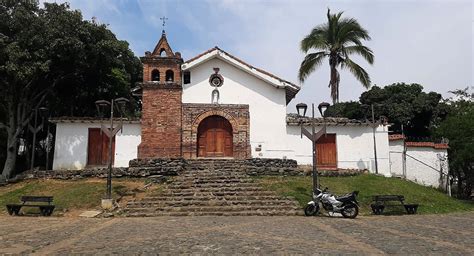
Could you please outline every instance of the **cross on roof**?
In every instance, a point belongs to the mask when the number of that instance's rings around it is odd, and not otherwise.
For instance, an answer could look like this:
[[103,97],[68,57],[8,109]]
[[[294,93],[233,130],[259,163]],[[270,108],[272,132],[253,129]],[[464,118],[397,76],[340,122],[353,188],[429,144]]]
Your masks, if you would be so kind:
[[159,19],[162,20],[163,24],[162,22],[163,29],[163,31],[165,26],[166,20],[167,20],[169,19],[164,16]]

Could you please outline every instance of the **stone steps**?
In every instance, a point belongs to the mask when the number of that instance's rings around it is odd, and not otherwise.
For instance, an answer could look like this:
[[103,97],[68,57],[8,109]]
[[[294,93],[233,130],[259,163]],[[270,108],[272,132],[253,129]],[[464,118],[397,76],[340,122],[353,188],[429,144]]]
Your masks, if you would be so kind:
[[[181,196],[178,198],[182,201],[183,200],[245,200],[278,200],[283,198],[273,195],[269,195],[253,196],[249,194],[246,195],[228,195],[222,196],[206,195],[196,196],[192,195],[188,196]],[[176,200],[176,196],[157,196],[153,197],[145,197],[140,200],[147,201],[165,201]],[[285,198],[283,199],[290,200],[286,198]]]
[[147,212],[139,212],[127,213],[127,217],[146,217],[169,216],[293,216],[297,215],[301,216],[305,214],[300,209],[292,211],[285,210],[263,211],[251,211],[229,212],[151,212],[153,213]]
[[211,193],[215,194],[221,192],[259,192],[266,191],[261,187],[256,186],[254,187],[231,187],[221,188],[217,187],[199,188],[187,188],[173,189],[169,189],[166,191],[171,192],[194,193]]
[[179,207],[175,206],[146,207],[140,208],[127,208],[123,211],[126,213],[131,213],[135,212],[144,213],[169,212],[232,212],[267,211],[294,211],[299,210],[301,211],[300,207],[293,206],[287,205],[271,205],[267,206],[259,205],[261,206],[247,205],[238,205],[234,206],[183,206]]
[[245,160],[225,159],[200,159],[196,160],[187,160],[188,164],[184,170],[168,184],[160,194],[129,202],[123,210],[124,215],[140,217],[153,216],[217,216],[286,215],[302,215],[303,211],[296,201],[278,196],[273,192],[265,189],[257,183],[240,169],[246,164]]
[[[247,181],[252,181],[254,180],[245,175],[240,175],[240,176],[228,174],[218,175],[213,175],[199,174],[191,175],[183,174],[179,176],[187,178],[186,181],[214,181],[212,180],[219,181],[230,181],[234,182]],[[201,176],[197,178],[196,177],[197,175]]]
[[271,196],[276,194],[274,192],[266,191],[233,191],[229,191],[207,192],[197,192],[193,190],[194,191],[165,191],[159,195],[164,196],[180,197],[187,196],[210,196],[208,195],[215,196]]
[[171,200],[149,201],[130,202],[127,204],[127,208],[138,208],[146,206],[147,207],[154,207],[179,206],[177,207],[186,206],[258,206],[263,205],[267,206],[278,205],[284,206],[283,205],[293,206],[297,207],[298,205],[294,202],[289,200],[283,199],[279,199],[277,200]]
[[229,188],[244,188],[257,189],[261,187],[254,183],[197,183],[193,183],[191,184],[173,184],[168,186],[169,189],[177,189],[204,188],[218,188],[222,189]]
[[175,180],[174,179],[173,184],[179,185],[190,184],[218,184],[222,185],[235,184],[245,184],[254,183],[254,180],[248,179],[198,179],[189,179],[187,180]]
[[202,181],[200,180],[207,181],[211,181],[215,180],[216,181],[239,180],[244,180],[251,181],[252,179],[247,176],[232,176],[232,177],[225,175],[206,176],[202,175],[201,177],[197,178],[195,176],[181,175],[179,176],[187,179],[183,180],[176,180],[179,181]]
[[161,205],[165,204],[180,205],[178,204],[187,205],[244,205],[271,205],[286,204],[295,206],[299,205],[295,201],[288,199],[284,198],[280,198],[262,199],[261,200],[255,199],[250,200],[245,197],[242,197],[234,199],[206,199],[204,200],[199,197],[191,199],[181,199],[174,197],[164,197],[162,198],[144,199],[137,201],[128,202],[127,206],[154,205]]

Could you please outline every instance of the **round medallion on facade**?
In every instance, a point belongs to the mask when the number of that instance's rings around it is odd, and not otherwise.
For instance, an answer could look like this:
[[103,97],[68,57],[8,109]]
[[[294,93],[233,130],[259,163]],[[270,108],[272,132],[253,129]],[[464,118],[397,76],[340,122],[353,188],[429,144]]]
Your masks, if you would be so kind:
[[214,68],[215,73],[210,76],[209,81],[210,85],[214,87],[220,87],[222,86],[224,82],[224,78],[219,74],[218,75],[219,69],[220,68]]

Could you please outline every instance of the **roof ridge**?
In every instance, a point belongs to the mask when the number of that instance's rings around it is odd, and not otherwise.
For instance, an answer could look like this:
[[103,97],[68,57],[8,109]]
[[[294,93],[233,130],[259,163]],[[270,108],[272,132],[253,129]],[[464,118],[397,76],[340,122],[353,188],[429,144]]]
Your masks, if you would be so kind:
[[248,67],[271,77],[280,81],[281,82],[287,83],[297,88],[293,88],[298,90],[301,89],[301,86],[279,77],[267,71],[260,68],[254,66],[248,63],[237,57],[222,49],[217,46],[214,46],[214,47],[190,59],[185,61],[183,64],[188,64],[193,61],[215,50],[217,50],[222,52],[238,62]]

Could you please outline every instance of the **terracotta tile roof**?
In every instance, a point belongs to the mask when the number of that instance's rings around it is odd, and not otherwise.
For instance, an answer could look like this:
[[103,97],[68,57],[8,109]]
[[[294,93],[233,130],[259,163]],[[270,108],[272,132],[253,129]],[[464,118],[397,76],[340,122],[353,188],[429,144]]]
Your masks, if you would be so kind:
[[449,149],[449,147],[448,143],[435,143],[435,144],[434,148],[439,149]]
[[[324,124],[325,121],[327,125],[334,126],[370,126],[373,124],[372,123],[368,121],[364,121],[353,119],[338,117],[328,117],[324,119],[320,117],[316,117],[318,118],[314,118],[315,123],[318,125]],[[295,113],[290,113],[288,114],[287,115],[287,120],[286,120],[288,125],[299,125],[301,121],[303,124],[307,125],[311,124],[312,118],[308,117],[301,117],[299,116]],[[382,124],[380,122],[376,122],[377,126],[378,125]]]
[[433,147],[434,149],[435,143],[433,142],[412,142],[408,141],[404,143],[407,145],[405,146],[414,147]]
[[406,139],[404,138],[406,137],[401,134],[392,134],[394,135],[389,135],[389,141],[401,140]]
[[[110,119],[94,117],[74,117],[62,116],[64,117],[59,117],[49,118],[49,121],[53,123],[101,123],[106,123],[110,121]],[[124,118],[121,120],[125,123],[140,123],[140,119],[138,118]],[[121,118],[114,118],[114,122],[120,122]]]
[[449,147],[447,143],[443,143],[425,142],[406,142],[406,146],[413,147],[431,147],[437,149],[445,149],[449,148]]
[[[436,143],[431,141],[418,142],[412,141],[405,141],[405,145],[408,147],[431,147],[437,149],[448,149],[449,147],[448,143],[443,143],[445,142],[440,143]],[[409,139],[401,134],[391,134],[393,135],[389,135],[389,141],[390,141]]]
[[184,62],[184,64],[188,64],[193,61],[200,58],[201,57],[215,50],[221,50],[216,46],[212,48],[200,54],[199,54],[196,56]]

